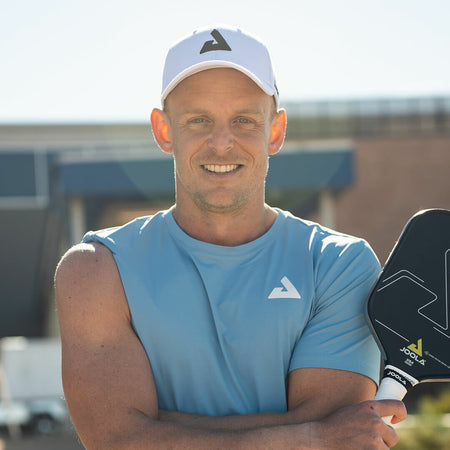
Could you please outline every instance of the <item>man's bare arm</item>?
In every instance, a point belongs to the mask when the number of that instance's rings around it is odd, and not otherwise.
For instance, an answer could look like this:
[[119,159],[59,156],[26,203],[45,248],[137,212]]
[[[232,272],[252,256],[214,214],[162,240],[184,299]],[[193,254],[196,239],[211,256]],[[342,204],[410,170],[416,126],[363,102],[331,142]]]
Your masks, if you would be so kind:
[[[270,445],[274,448],[318,448],[320,441],[330,442],[336,427],[352,417],[352,426],[366,431],[367,423],[359,423],[364,415],[360,412],[354,421],[355,411],[344,411],[334,420],[287,426],[280,425],[293,418],[287,414],[239,416],[239,420],[244,424],[239,432],[231,427],[224,429],[211,429],[198,423],[194,424],[178,423],[174,421],[162,421],[159,415],[157,397],[151,368],[146,354],[130,323],[130,314],[118,271],[112,254],[100,244],[81,244],[67,253],[58,267],[56,278],[56,293],[62,339],[63,357],[63,379],[66,398],[74,424],[83,442],[88,449],[143,449],[175,447],[190,448],[264,448]],[[392,442],[395,438],[379,418],[379,408],[378,404],[375,408],[362,406],[364,412],[372,417],[371,429],[380,428],[374,435],[379,439],[382,434]],[[382,406],[388,415],[403,415],[400,403],[387,402]],[[351,447],[354,431],[348,429],[346,449]],[[368,434],[363,432],[357,439]]]
[[322,419],[339,409],[346,406],[356,405],[362,402],[373,399],[376,389],[375,382],[360,374],[340,370],[317,368],[307,368],[293,370],[289,376],[288,403],[288,413],[271,413],[251,414],[243,416],[236,415],[232,416],[216,417],[187,414],[174,411],[159,411],[160,420],[177,422],[193,426],[200,426],[212,429],[245,429],[254,427],[293,424],[298,424]]
[[130,316],[119,275],[112,254],[100,244],[80,244],[66,254],[58,267],[55,278],[56,296],[62,342],[62,366],[64,390],[73,422],[84,444],[96,448],[106,448],[106,440],[114,442],[149,420],[157,420],[157,397],[152,387],[153,379],[151,369],[141,346],[130,325]]
[[80,244],[69,251],[63,258],[58,267],[55,278],[56,294],[62,341],[63,384],[66,398],[74,425],[84,445],[89,449],[135,449],[166,448],[171,446],[187,448],[237,448],[257,444],[259,436],[224,430],[220,432],[174,423],[159,421],[157,396],[150,364],[142,345],[131,327],[130,314],[120,277],[111,252],[100,244]]

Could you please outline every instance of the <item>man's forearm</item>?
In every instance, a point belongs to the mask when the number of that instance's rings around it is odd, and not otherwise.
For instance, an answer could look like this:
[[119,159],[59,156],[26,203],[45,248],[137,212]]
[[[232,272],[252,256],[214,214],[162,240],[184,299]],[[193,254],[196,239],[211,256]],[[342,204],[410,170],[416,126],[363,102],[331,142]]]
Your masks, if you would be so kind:
[[[278,415],[269,414],[248,416],[233,416],[224,419],[228,423],[241,418],[247,429],[210,429],[200,426],[201,415],[196,418],[188,415],[178,414],[177,420],[196,420],[197,426],[183,424],[169,419],[175,419],[175,414],[165,413],[160,414],[167,420],[151,418],[137,410],[128,415],[128,424],[121,423],[119,429],[106,433],[92,432],[89,438],[83,441],[88,449],[95,448],[113,450],[143,450],[172,448],[195,449],[218,449],[229,448],[238,449],[278,449],[283,450],[287,448],[302,450],[329,448],[343,449],[380,448],[380,443],[384,442],[389,447],[394,446],[398,439],[394,429],[384,423],[381,417],[391,415],[396,417],[395,423],[406,418],[406,411],[401,402],[386,400],[365,402],[359,405],[343,408],[325,419],[301,424],[273,426],[256,426],[251,428],[252,421],[261,418],[278,420]],[[215,424],[223,426],[224,422],[219,418]]]
[[159,420],[166,422],[170,422],[196,428],[200,428],[210,430],[247,430],[264,427],[270,427],[284,425],[297,424],[302,422],[300,413],[292,411],[284,413],[264,413],[241,415],[219,416],[210,416],[191,414],[174,411],[159,410]]
[[164,427],[164,423],[170,428],[184,430],[186,436],[193,436],[192,443],[198,442],[198,448],[204,448],[203,443],[208,448],[239,448],[277,449],[294,448],[300,450],[327,448],[345,449],[380,448],[380,443],[385,443],[389,448],[397,443],[398,437],[394,429],[383,422],[382,417],[392,414],[397,419],[392,423],[396,423],[406,418],[406,410],[401,402],[390,400],[382,401],[367,401],[354,406],[342,408],[324,419],[297,424],[288,424],[299,419],[293,411],[283,414],[256,414],[239,416],[217,417],[198,416],[176,412],[160,411],[160,424]]
[[[174,448],[193,449],[197,450],[204,449],[217,449],[232,448],[237,450],[250,448],[261,449],[267,448],[284,450],[286,448],[295,448],[299,450],[308,450],[315,447],[310,446],[311,441],[310,424],[294,426],[255,426],[249,429],[220,429],[212,427],[208,428],[199,424],[202,416],[196,417],[188,414],[178,413],[162,412],[163,419],[157,420],[149,419],[140,413],[136,415],[132,426],[128,428],[126,433],[120,432],[115,436],[110,434],[107,441],[91,441],[87,448],[107,448],[111,450],[144,450]],[[225,422],[237,424],[238,416],[230,416],[230,420],[226,419],[220,426],[224,427]],[[192,423],[191,424],[181,423],[183,419]]]

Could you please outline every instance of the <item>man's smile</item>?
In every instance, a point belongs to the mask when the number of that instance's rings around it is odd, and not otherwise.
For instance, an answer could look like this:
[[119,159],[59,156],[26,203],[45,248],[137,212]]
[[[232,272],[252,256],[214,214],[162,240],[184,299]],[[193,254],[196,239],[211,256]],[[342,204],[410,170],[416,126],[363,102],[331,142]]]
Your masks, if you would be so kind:
[[238,169],[242,165],[234,164],[206,164],[202,166],[202,167],[209,172],[218,173],[222,174],[223,173],[229,173],[234,171]]

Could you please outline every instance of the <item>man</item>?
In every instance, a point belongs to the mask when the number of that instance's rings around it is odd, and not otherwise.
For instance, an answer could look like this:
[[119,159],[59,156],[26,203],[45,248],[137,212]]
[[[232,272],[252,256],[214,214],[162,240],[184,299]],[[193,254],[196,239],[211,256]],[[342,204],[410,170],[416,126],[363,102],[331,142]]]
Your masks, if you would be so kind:
[[222,27],[200,30],[175,45],[168,53],[163,76],[162,109],[153,109],[151,120],[154,136],[161,149],[175,157],[176,201],[172,209],[139,219],[121,227],[90,233],[64,256],[56,272],[56,292],[63,348],[63,377],[65,393],[73,421],[84,444],[93,449],[210,448],[386,448],[396,443],[396,432],[380,418],[393,415],[396,422],[406,417],[401,401],[373,401],[379,371],[379,354],[364,321],[364,302],[379,271],[378,261],[365,241],[331,231],[266,205],[264,192],[269,156],[280,151],[286,127],[286,112],[278,107],[278,94],[269,55],[264,45],[243,31]]

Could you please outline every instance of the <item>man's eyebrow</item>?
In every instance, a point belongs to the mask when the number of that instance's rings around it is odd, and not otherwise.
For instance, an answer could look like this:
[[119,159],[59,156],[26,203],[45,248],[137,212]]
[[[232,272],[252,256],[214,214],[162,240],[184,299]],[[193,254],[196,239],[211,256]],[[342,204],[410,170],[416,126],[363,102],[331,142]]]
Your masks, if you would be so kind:
[[264,112],[259,108],[246,108],[244,109],[238,110],[237,109],[236,114],[246,114],[255,115],[259,115],[263,116],[264,114]]
[[171,112],[168,108],[167,111],[168,114],[171,119],[175,120],[178,122],[185,120],[192,116],[199,115],[205,116],[209,114],[208,110],[199,108],[192,108],[186,107],[188,108],[184,108],[176,114],[171,116]]
[[210,112],[206,109],[196,108],[186,108],[185,110],[181,111],[180,115],[182,116],[196,114],[207,114]]

